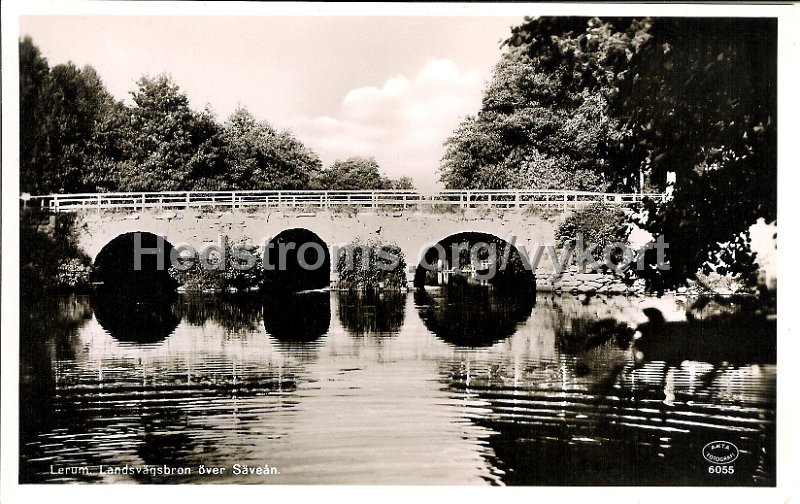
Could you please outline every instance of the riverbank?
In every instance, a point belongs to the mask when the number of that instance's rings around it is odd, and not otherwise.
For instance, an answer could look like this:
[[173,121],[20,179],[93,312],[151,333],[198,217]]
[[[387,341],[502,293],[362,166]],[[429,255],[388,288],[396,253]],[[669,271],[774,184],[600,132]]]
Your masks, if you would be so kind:
[[22,299],[34,297],[48,291],[57,290],[75,292],[88,292],[90,285],[90,276],[92,269],[91,260],[81,249],[78,244],[78,230],[75,216],[71,214],[55,214],[35,208],[22,208],[20,212],[20,294]]

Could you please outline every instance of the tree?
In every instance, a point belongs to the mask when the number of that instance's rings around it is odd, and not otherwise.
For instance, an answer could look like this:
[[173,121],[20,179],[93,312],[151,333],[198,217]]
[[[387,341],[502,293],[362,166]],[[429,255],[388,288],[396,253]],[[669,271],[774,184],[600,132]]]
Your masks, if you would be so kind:
[[125,191],[161,191],[189,189],[193,184],[190,174],[189,163],[197,152],[199,147],[206,139],[194,134],[196,116],[189,106],[188,98],[168,76],[160,75],[153,78],[145,76],[137,80],[137,90],[131,92],[135,106],[130,111],[131,137],[129,157],[130,162],[118,174],[119,189]]
[[446,142],[446,151],[440,167],[441,179],[448,188],[493,188],[588,189],[597,190],[633,188],[637,180],[638,163],[634,160],[621,160],[617,152],[632,140],[632,130],[622,120],[609,114],[609,104],[618,93],[617,82],[625,78],[627,54],[635,52],[646,38],[646,24],[633,26],[627,32],[617,33],[609,22],[566,17],[531,20],[512,30],[512,37],[505,43],[506,51],[495,68],[492,79],[484,91],[481,108],[477,115],[467,118]]
[[415,190],[415,188],[412,177],[404,176],[397,179],[389,179],[389,189],[396,190],[407,190],[411,191]]
[[115,191],[118,187],[117,174],[120,170],[120,166],[124,166],[130,163],[128,155],[131,150],[131,133],[130,114],[128,108],[120,101],[113,98],[105,89],[98,74],[90,67],[85,67],[84,71],[88,79],[95,83],[94,87],[102,90],[93,119],[94,123],[91,136],[87,145],[87,151],[85,172],[82,178],[82,182],[88,192],[102,192]]
[[748,274],[753,269],[746,231],[761,216],[771,223],[776,217],[777,167],[776,126],[776,86],[777,22],[773,19],[654,18],[527,18],[504,43],[506,50],[485,92],[480,112],[464,121],[447,142],[440,175],[448,188],[476,187],[499,188],[519,187],[632,190],[641,174],[646,176],[648,189],[665,190],[667,172],[676,173],[673,200],[661,205],[647,203],[634,222],[671,245],[667,252],[670,270],[654,268],[655,252],[645,271],[638,272],[655,291],[677,286],[701,269]]
[[48,181],[53,192],[83,192],[94,191],[99,177],[93,170],[96,162],[112,154],[114,139],[108,130],[103,130],[114,115],[119,112],[118,105],[108,92],[94,69],[87,66],[80,70],[72,63],[54,66],[50,72],[43,101],[46,112],[44,123],[46,138]]
[[101,160],[115,156],[116,133],[122,106],[108,93],[96,71],[90,65],[80,69],[72,63],[62,64],[50,68],[30,38],[26,37],[20,43],[20,182],[22,191],[38,194],[54,192],[83,192],[96,190],[102,176],[96,172]]
[[654,290],[662,290],[680,285],[700,271],[739,275],[754,282],[754,255],[750,250],[747,229],[762,216],[768,223],[777,219],[777,20],[733,18],[718,20],[699,19],[660,19],[653,22],[652,39],[631,61],[639,76],[623,88],[617,104],[619,111],[627,116],[647,154],[655,185],[662,187],[668,170],[676,173],[673,199],[661,206],[648,205],[637,223],[656,236],[662,235],[669,245],[669,271],[649,268],[640,273]]
[[313,183],[313,188],[327,190],[374,190],[389,189],[391,184],[388,178],[381,174],[379,165],[374,158],[352,157],[344,161],[338,160],[320,173]]
[[233,188],[227,183],[227,174],[230,168],[226,147],[222,134],[223,128],[217,121],[213,112],[208,107],[199,113],[194,112],[191,127],[193,143],[195,147],[194,152],[188,162],[186,169],[192,182],[190,186],[192,190],[228,190]]
[[25,192],[36,194],[48,193],[51,188],[45,180],[44,170],[46,155],[44,144],[46,136],[43,126],[45,113],[42,100],[49,71],[49,65],[29,36],[19,42],[20,116],[20,189]]
[[321,170],[321,163],[316,153],[305,146],[288,131],[278,132],[266,122],[257,122],[246,109],[240,108],[222,126],[209,108],[196,113],[190,106],[187,95],[166,75],[142,76],[131,94],[135,105],[127,107],[108,93],[96,71],[89,66],[79,69],[72,63],[50,67],[30,38],[20,40],[20,159],[21,190],[35,194],[116,191],[219,190],[246,189],[306,189]]
[[249,189],[305,189],[321,169],[321,163],[317,155],[305,146],[288,132],[278,132],[266,122],[257,122],[250,112],[240,107],[229,118],[223,126],[222,137],[226,146],[230,167],[226,180],[230,188]]

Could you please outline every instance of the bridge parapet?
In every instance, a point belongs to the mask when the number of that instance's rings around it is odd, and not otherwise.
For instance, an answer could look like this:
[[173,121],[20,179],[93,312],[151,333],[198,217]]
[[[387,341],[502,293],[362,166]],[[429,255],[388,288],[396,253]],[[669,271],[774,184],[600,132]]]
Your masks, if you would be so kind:
[[394,208],[402,210],[414,209],[422,211],[444,207],[468,209],[477,208],[521,208],[530,206],[576,208],[594,203],[621,205],[635,203],[648,198],[658,203],[666,200],[668,195],[660,193],[616,193],[550,190],[448,190],[430,194],[409,190],[341,191],[313,191],[309,190],[283,191],[260,190],[256,191],[189,191],[56,194],[37,196],[24,195],[21,199],[28,205],[47,208],[55,212],[62,212],[92,209],[114,209],[136,211],[151,209],[228,208],[232,209],[259,207],[265,208],[356,209]]

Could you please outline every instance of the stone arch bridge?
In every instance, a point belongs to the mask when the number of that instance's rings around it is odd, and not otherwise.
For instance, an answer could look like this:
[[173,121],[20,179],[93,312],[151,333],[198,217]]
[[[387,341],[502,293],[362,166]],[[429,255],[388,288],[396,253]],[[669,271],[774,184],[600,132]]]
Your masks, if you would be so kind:
[[531,251],[538,245],[554,245],[554,230],[565,215],[576,208],[598,202],[621,205],[637,202],[647,198],[660,202],[665,199],[663,194],[625,194],[572,191],[508,191],[473,190],[469,191],[448,191],[427,195],[412,191],[236,191],[214,192],[110,193],[22,197],[25,206],[42,206],[54,212],[70,212],[75,213],[79,247],[94,260],[112,240],[127,233],[140,232],[161,236],[172,245],[188,245],[197,250],[219,242],[222,234],[232,243],[246,242],[259,247],[286,230],[302,228],[313,233],[330,248],[344,245],[356,239],[366,241],[375,238],[397,244],[401,249],[409,266],[408,279],[413,280],[413,271],[427,249],[447,237],[464,232],[486,233],[505,240],[514,237],[516,245]]

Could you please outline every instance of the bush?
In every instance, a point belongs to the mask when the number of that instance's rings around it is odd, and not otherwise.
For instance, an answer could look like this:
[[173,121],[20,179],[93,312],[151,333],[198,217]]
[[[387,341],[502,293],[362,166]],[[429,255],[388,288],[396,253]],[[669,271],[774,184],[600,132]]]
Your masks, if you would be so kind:
[[59,286],[67,288],[71,290],[84,289],[88,288],[90,284],[90,276],[92,268],[90,264],[88,264],[82,259],[76,257],[64,260],[58,265],[56,281]]
[[[218,253],[211,253],[207,263],[203,263],[197,253],[192,257],[178,259],[180,264],[189,268],[188,269],[178,268],[174,265],[170,266],[169,273],[185,290],[192,291],[223,290],[229,288],[240,290],[260,285],[263,279],[262,257],[254,247],[249,247],[242,243],[232,245],[226,241],[224,258],[220,257]],[[249,254],[254,262],[250,265],[246,260],[240,257],[245,253]]]
[[621,208],[600,203],[596,203],[578,210],[566,218],[558,227],[555,234],[556,241],[560,247],[575,246],[578,234],[582,234],[584,247],[592,249],[593,257],[597,260],[602,259],[604,248],[612,243],[626,240],[624,224],[626,216]]
[[399,246],[393,243],[372,241],[365,243],[357,239],[348,244],[339,256],[336,265],[339,278],[339,287],[344,289],[364,291],[371,290],[384,290],[399,289],[406,285],[406,264],[404,256]]
[[43,210],[33,208],[21,209],[20,220],[20,281],[22,297],[35,296],[43,291],[58,288],[79,289],[88,285],[88,275],[91,269],[91,259],[78,248],[75,220],[73,214],[52,214]]

